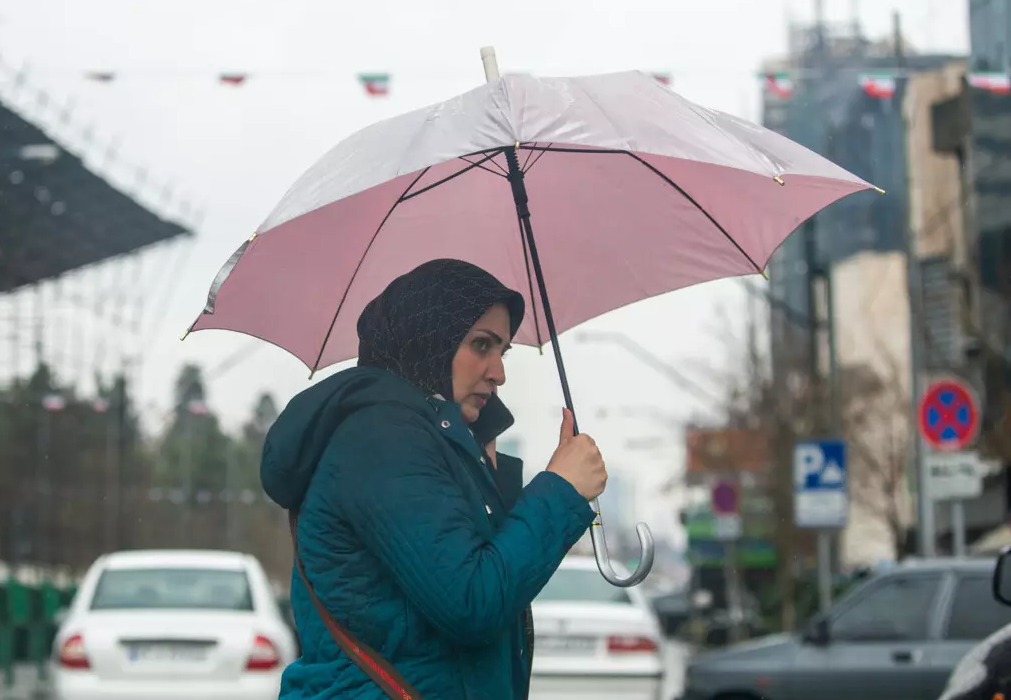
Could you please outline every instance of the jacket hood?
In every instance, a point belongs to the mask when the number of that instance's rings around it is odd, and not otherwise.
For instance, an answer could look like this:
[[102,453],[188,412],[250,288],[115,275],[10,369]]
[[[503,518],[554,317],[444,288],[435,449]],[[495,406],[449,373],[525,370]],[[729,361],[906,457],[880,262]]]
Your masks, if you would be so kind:
[[510,337],[515,336],[524,316],[525,301],[520,294],[509,289],[485,270],[464,261],[449,259],[438,259],[423,264],[392,281],[381,294],[370,302],[360,316],[357,325],[359,340],[359,366],[386,369],[408,380],[430,395],[452,396],[452,361],[459,347],[475,323],[496,303],[505,303],[510,315]]
[[305,495],[318,463],[340,423],[356,411],[380,403],[393,403],[414,406],[422,413],[429,409],[425,393],[405,380],[385,370],[365,367],[357,367],[340,372],[299,393],[287,405],[267,433],[260,466],[260,479],[265,492],[275,503],[288,510],[297,509]]

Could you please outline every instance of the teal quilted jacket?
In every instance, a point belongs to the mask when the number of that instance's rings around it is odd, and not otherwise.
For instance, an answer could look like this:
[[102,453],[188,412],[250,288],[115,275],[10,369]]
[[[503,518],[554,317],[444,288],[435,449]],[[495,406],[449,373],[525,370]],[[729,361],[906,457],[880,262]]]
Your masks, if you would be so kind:
[[[407,381],[379,369],[355,368],[334,375],[294,397],[267,435],[260,476],[267,494],[285,509],[299,508],[299,548],[308,577],[331,615],[390,662],[426,700],[522,700],[528,693],[531,651],[525,628],[530,603],[593,520],[593,510],[566,480],[542,471],[523,488],[521,462],[498,456],[498,469],[492,469],[462,419],[457,405],[427,397]],[[303,655],[283,672],[281,700],[380,700],[386,696],[335,645],[318,616],[297,573],[292,574],[292,604]]]

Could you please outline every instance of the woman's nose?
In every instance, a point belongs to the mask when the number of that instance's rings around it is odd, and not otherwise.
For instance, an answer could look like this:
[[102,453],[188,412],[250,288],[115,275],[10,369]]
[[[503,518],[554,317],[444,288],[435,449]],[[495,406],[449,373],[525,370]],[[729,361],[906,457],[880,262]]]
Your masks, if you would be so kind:
[[486,372],[486,379],[497,386],[502,386],[506,381],[504,365],[502,358],[496,355],[491,361]]

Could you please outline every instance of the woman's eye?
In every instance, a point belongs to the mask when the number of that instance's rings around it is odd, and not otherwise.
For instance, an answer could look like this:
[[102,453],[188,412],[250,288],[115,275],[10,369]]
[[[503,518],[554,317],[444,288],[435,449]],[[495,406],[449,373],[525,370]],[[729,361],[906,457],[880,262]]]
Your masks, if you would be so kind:
[[490,349],[490,345],[489,341],[485,338],[476,338],[473,344],[475,349],[481,352],[486,352]]

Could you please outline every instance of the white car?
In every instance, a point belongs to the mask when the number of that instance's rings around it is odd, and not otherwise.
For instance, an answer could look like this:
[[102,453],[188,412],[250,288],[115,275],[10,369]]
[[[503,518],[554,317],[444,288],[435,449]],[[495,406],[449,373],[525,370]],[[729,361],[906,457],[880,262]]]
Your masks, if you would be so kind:
[[[568,556],[532,604],[535,638],[530,700],[659,700],[663,685],[662,638],[658,621],[640,587],[617,588],[602,578],[592,557]],[[628,574],[615,565],[622,575]]]
[[54,643],[52,663],[53,694],[54,700],[149,700],[189,698],[204,700],[276,700],[279,691],[281,671],[296,658],[296,639],[281,614],[262,566],[253,556],[231,552],[167,550],[122,552],[101,556],[88,571],[69,610],[64,617]]

